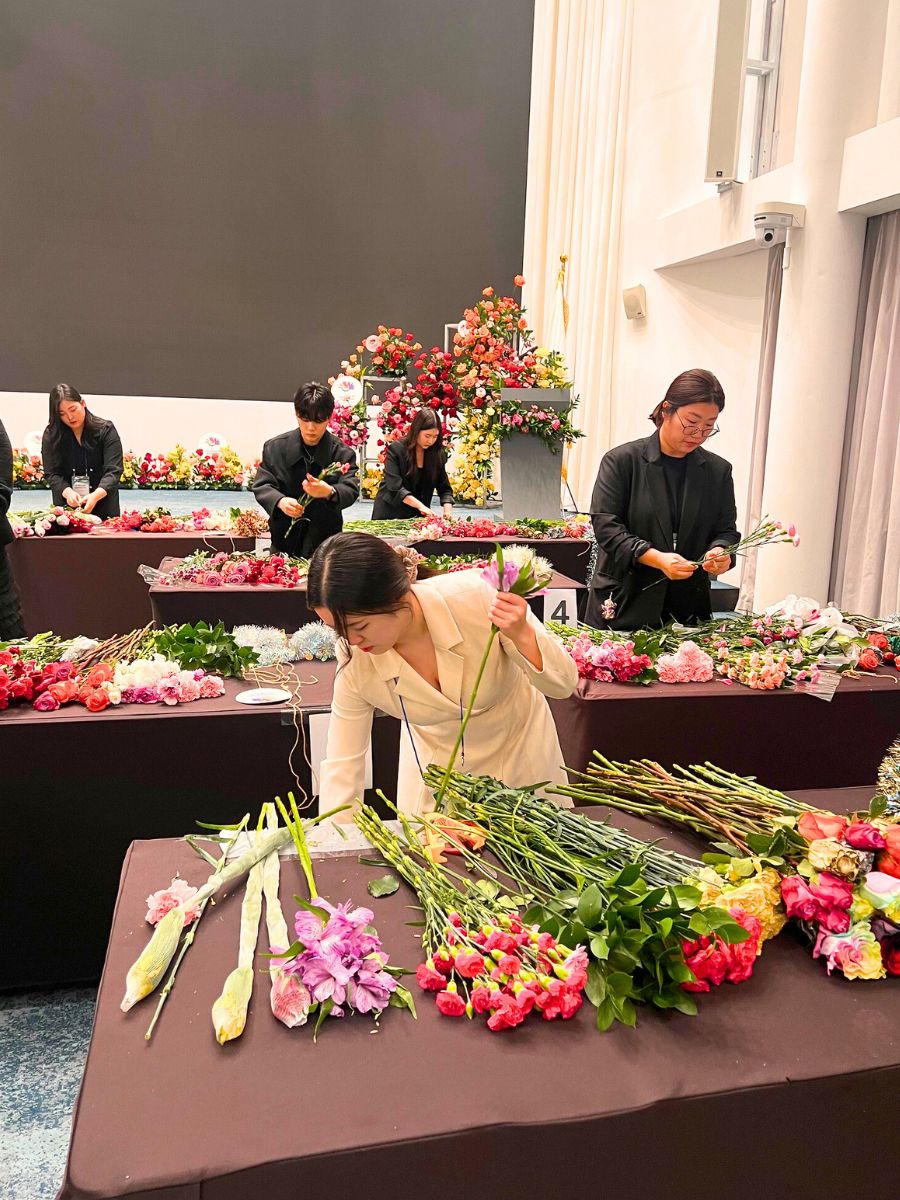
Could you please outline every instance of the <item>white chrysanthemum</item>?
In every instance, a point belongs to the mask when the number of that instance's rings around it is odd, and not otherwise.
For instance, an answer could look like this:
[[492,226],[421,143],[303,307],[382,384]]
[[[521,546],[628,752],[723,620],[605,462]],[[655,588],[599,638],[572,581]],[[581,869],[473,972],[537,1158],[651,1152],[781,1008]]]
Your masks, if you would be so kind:
[[530,575],[534,578],[536,587],[545,587],[550,581],[553,574],[553,567],[547,560],[537,554],[529,547],[518,545],[510,545],[503,548],[503,554],[504,562],[514,564],[519,570],[520,574]]
[[329,661],[335,657],[336,633],[322,622],[312,622],[302,627],[290,637],[289,646],[294,659],[306,661]]

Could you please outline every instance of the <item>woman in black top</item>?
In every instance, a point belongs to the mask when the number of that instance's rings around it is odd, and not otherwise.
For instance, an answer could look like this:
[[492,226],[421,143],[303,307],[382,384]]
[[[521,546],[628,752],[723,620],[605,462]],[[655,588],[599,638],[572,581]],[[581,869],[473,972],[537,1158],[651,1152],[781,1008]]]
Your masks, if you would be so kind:
[[88,410],[80,394],[67,384],[58,384],[50,392],[49,423],[43,434],[42,445],[43,470],[51,490],[54,505],[66,504],[103,519],[120,514],[119,489],[123,466],[123,454],[120,438],[112,422],[98,417]]
[[372,520],[407,519],[417,514],[430,516],[433,494],[437,491],[445,516],[451,516],[453,497],[446,471],[441,425],[437,413],[432,408],[421,408],[415,417],[406,436],[390,444],[387,449],[383,481],[375,498]]
[[693,624],[711,616],[710,580],[732,567],[735,561],[721,549],[739,542],[731,464],[702,447],[718,430],[717,419],[726,402],[720,382],[708,371],[696,369],[679,374],[650,416],[657,429],[653,435],[612,449],[602,459],[593,494],[590,514],[599,551],[585,618],[591,625],[625,629],[656,627],[670,620]]
[[5,548],[15,539],[7,515],[10,506],[12,493],[12,448],[4,427],[0,420],[0,640],[23,638],[25,634],[17,591]]

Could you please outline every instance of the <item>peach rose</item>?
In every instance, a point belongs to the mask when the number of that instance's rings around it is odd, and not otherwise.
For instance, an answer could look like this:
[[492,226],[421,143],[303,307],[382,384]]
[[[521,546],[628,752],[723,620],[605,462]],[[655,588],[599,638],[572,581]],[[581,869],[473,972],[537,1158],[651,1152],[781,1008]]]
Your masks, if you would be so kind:
[[797,825],[798,832],[808,842],[830,838],[841,838],[847,825],[846,818],[830,813],[815,813],[808,811],[800,816]]

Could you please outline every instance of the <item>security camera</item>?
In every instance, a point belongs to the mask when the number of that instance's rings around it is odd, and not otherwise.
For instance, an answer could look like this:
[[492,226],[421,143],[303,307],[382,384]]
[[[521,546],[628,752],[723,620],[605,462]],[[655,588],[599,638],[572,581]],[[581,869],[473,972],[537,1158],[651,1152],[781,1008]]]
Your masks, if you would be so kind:
[[754,231],[756,244],[766,246],[776,245],[788,241],[788,231],[793,228],[803,227],[805,216],[805,206],[779,202],[761,205],[759,210],[754,216]]

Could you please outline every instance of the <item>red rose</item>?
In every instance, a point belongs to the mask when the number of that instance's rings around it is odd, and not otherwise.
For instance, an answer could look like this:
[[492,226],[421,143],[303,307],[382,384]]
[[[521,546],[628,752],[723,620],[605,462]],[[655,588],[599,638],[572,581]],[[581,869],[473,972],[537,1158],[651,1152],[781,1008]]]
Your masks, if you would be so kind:
[[900,853],[895,855],[889,849],[879,853],[876,859],[876,869],[894,877],[900,879]]
[[104,663],[100,663],[93,668],[87,676],[84,682],[84,686],[94,689],[99,688],[102,683],[111,682],[113,678],[113,673],[110,667]]
[[881,942],[882,959],[886,970],[890,975],[900,975],[900,933]]
[[438,1008],[442,1015],[453,1017],[460,1017],[465,1015],[466,1007],[465,1003],[462,998],[458,993],[446,991],[440,991],[436,997],[436,1003]]
[[857,664],[862,670],[871,671],[875,671],[880,664],[880,657],[874,647],[868,646],[860,654]]
[[45,712],[54,711],[60,707],[60,703],[48,690],[41,694],[33,703],[33,708],[38,711]]
[[81,701],[88,710],[93,713],[100,712],[110,704],[109,697],[101,688],[84,688],[80,694]]
[[694,981],[680,984],[683,990],[694,992],[709,992],[711,986],[719,986],[725,978],[728,962],[721,948],[721,943],[707,937],[702,937],[694,942],[683,942],[682,946],[685,962],[694,975]]
[[878,632],[872,632],[867,635],[867,640],[870,645],[883,652],[890,649],[890,642],[885,634]]

